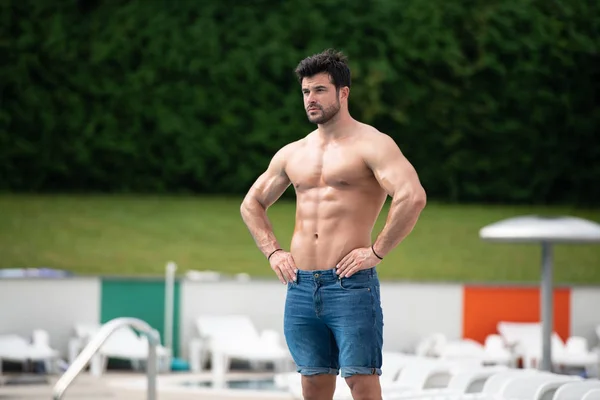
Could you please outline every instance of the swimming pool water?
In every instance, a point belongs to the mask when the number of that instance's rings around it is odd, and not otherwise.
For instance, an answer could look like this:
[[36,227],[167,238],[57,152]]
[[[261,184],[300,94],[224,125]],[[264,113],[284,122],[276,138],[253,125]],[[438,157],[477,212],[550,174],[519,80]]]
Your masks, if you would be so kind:
[[[226,380],[218,387],[221,389],[244,390],[253,390],[277,392],[286,392],[285,388],[277,386],[273,378],[264,378],[266,379],[236,380]],[[213,388],[213,382],[209,380],[205,381],[184,381],[179,385],[191,388]]]

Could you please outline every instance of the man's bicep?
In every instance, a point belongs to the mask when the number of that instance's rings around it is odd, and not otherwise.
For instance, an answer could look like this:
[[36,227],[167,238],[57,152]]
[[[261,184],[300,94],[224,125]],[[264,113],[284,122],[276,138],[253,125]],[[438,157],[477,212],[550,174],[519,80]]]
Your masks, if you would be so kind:
[[423,190],[417,173],[414,167],[404,155],[391,137],[385,136],[379,143],[375,151],[370,151],[371,155],[369,161],[370,166],[376,178],[387,193],[391,196],[406,194],[406,192],[417,191]]
[[283,165],[278,160],[274,159],[270,164],[266,171],[261,174],[254,183],[249,191],[248,195],[257,201],[266,209],[276,201],[285,191],[291,183],[287,175],[284,170]]

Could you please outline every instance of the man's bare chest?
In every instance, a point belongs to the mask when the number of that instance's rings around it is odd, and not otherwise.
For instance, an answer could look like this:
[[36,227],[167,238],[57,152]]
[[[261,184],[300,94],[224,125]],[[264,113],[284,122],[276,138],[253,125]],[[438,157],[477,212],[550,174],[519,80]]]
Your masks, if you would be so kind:
[[359,152],[355,151],[340,149],[333,149],[329,150],[324,150],[302,151],[295,154],[288,160],[286,172],[296,190],[306,190],[318,187],[331,187],[340,188],[356,186],[364,184],[365,180],[369,180],[373,178],[372,174]]

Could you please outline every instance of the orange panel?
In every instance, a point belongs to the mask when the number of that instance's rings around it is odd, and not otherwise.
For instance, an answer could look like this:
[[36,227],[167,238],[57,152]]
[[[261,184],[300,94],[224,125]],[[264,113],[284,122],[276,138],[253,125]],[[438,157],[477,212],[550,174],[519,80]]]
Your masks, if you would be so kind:
[[[472,339],[483,343],[487,335],[497,333],[496,325],[500,321],[527,322],[540,322],[540,292],[539,287],[503,287],[465,286],[463,301],[463,337]],[[570,335],[570,288],[554,288],[554,330],[564,341]]]

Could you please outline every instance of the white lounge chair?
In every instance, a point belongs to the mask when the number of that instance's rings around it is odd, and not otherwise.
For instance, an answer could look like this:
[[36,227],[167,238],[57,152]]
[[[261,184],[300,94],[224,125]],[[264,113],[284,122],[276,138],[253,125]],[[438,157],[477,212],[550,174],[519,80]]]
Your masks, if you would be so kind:
[[[384,397],[384,400],[541,400],[524,394],[525,397],[513,396],[515,392],[525,392],[525,390],[519,390],[521,380],[526,380],[532,377],[540,375],[552,375],[552,377],[546,377],[543,383],[538,383],[536,388],[543,387],[549,387],[548,381],[565,379],[567,377],[561,375],[544,373],[534,370],[512,369],[508,369],[503,371],[492,374],[485,382],[481,392],[467,393],[458,393],[447,391],[436,391],[432,392],[425,390],[419,393],[407,393],[391,396]],[[527,393],[532,392],[537,393],[536,390],[530,389],[536,385],[531,382],[527,388]]]
[[478,342],[469,338],[463,339],[450,340],[440,333],[436,333],[423,338],[418,344],[416,350],[416,354],[423,356],[436,357],[455,360],[478,360],[483,365],[503,365],[511,367],[516,365],[516,358],[512,352],[506,346],[503,339],[500,335],[493,334],[486,337],[484,344]]
[[584,368],[587,376],[590,377],[599,377],[600,359],[600,354],[596,351],[588,349],[588,342],[584,337],[572,336],[567,339],[566,343],[562,346],[556,355],[556,358],[553,354],[553,362],[559,370],[571,367],[577,367]]
[[425,360],[434,361],[434,358],[423,357],[406,353],[391,351],[385,351],[382,355],[382,374],[380,379],[383,384],[389,384],[397,381],[404,368],[408,367],[419,361]]
[[478,393],[482,392],[486,381],[492,376],[497,373],[506,371],[509,369],[505,366],[492,366],[488,367],[485,367],[460,371],[453,375],[448,385],[447,390],[452,392],[465,393]]
[[31,362],[44,362],[46,371],[50,373],[56,372],[56,362],[59,358],[59,352],[50,347],[48,333],[44,330],[34,330],[32,334],[32,339],[31,341],[19,335],[13,334],[0,335],[0,376],[2,373],[2,361],[8,361],[24,363]]
[[[90,364],[90,373],[94,376],[100,376],[106,371],[107,363],[109,358],[118,359],[130,360],[135,369],[139,369],[139,361],[147,361],[149,351],[148,338],[144,335],[138,335],[134,330],[129,327],[121,327],[111,334],[93,357]],[[156,350],[157,354],[158,368],[160,372],[170,370],[171,350],[160,345],[158,345]]]
[[276,372],[283,372],[292,359],[288,349],[281,341],[280,336],[276,331],[270,330],[259,332],[248,316],[238,315],[201,315],[196,320],[196,326],[199,336],[190,342],[190,363],[192,371],[199,371],[205,363],[207,354],[211,355],[211,368],[217,378],[222,377],[229,368],[231,359],[248,361],[252,364],[270,362],[274,364]]
[[434,333],[426,336],[419,340],[415,348],[415,355],[423,357],[439,357],[442,351],[448,340],[444,334],[440,333]]
[[[381,381],[383,400],[417,399],[435,396],[436,400],[444,399],[446,395],[450,396],[473,392],[480,392],[485,380],[495,374],[508,370],[506,366],[495,366],[485,367],[478,364],[461,361],[458,362],[429,357],[423,357],[400,353],[390,352],[384,352]],[[302,399],[301,376],[296,373],[278,374],[275,381],[279,388],[286,388],[294,399]],[[344,378],[338,375],[333,400],[352,400],[351,392]]]
[[[498,330],[507,343],[514,348],[517,355],[522,358],[524,368],[537,368],[541,358],[542,348],[542,336],[541,325],[538,323],[532,323],[510,322],[503,321],[498,323]],[[554,331],[551,336],[552,358],[552,364],[553,368],[559,370],[565,367],[579,367],[585,369],[589,376],[597,376],[600,362],[600,353],[587,350],[587,342],[585,338],[574,336],[567,339],[567,343],[563,343],[562,339]]]
[[[386,371],[391,373],[381,380],[382,395],[395,394],[407,392],[415,392],[429,389],[446,387],[455,371],[460,368],[460,364],[435,358],[405,355],[401,355],[392,353],[383,354],[382,373],[383,378]],[[345,381],[337,385],[336,392],[336,398],[352,400],[351,392]]]
[[600,400],[600,389],[592,389],[582,396],[581,400]]
[[484,344],[484,365],[504,365],[510,367],[516,367],[517,361],[517,357],[506,344],[501,336],[497,334],[491,334],[486,337]]
[[596,379],[587,379],[584,380],[566,383],[557,389],[552,400],[581,400],[585,394],[593,389],[597,389],[600,390],[600,380]]
[[[494,367],[482,367],[478,362],[471,362],[463,360],[454,361],[436,358],[416,357],[406,363],[401,369],[397,379],[391,381],[385,380],[381,380],[382,394],[385,400],[391,399],[415,396],[435,395],[439,396],[449,394],[459,393],[469,384],[463,383],[463,387],[459,388],[460,382],[456,380],[453,382],[454,377],[462,373],[469,371],[488,369],[498,372],[501,370]],[[346,384],[337,386],[335,398],[352,400],[351,394]],[[502,370],[506,369],[501,367]]]
[[536,374],[543,373],[536,370],[526,369],[508,369],[508,370],[497,373],[490,376],[483,385],[482,392],[491,395],[500,393],[504,388],[507,384],[516,378],[523,376],[530,376]]
[[440,388],[424,388],[420,390],[411,390],[397,391],[390,387],[383,386],[384,400],[403,400],[423,397],[438,396],[441,398],[444,396],[450,396],[475,393],[481,393],[484,385],[488,378],[498,373],[509,369],[504,366],[486,366],[473,369],[459,369],[451,372],[452,374],[446,387]]
[[542,374],[517,377],[506,384],[505,388],[501,392],[501,396],[507,399],[529,399],[533,400],[552,399],[557,389],[564,384],[582,379],[580,377],[556,374]]

